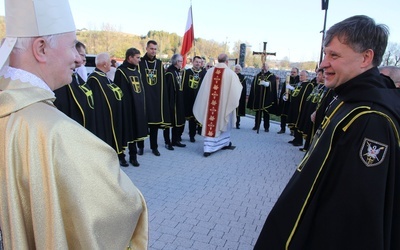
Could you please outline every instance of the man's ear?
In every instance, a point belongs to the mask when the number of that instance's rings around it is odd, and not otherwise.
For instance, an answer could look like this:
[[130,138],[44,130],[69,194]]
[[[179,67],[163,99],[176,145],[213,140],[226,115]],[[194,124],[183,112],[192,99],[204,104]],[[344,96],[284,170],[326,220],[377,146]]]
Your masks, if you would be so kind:
[[38,38],[36,38],[32,44],[32,48],[33,54],[37,61],[42,62],[46,62],[47,57],[47,53],[48,45],[45,40],[44,38],[40,37]]
[[371,65],[374,57],[374,51],[371,49],[367,49],[367,50],[363,52],[363,61],[362,66],[363,66],[367,67]]

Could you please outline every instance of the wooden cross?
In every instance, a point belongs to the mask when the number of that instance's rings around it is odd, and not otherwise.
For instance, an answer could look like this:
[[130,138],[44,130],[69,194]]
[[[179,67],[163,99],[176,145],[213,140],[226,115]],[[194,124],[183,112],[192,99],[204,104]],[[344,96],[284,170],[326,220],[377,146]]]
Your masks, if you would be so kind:
[[262,65],[265,64],[266,60],[266,56],[270,55],[275,56],[276,56],[276,52],[268,52],[266,51],[267,43],[268,42],[263,42],[263,51],[261,52],[257,52],[253,51],[253,55],[261,55],[261,59]]
[[[263,42],[263,52],[257,52],[253,51],[253,55],[261,55],[261,61],[262,63],[261,68],[263,67],[266,61],[266,57],[269,55],[276,56],[276,52],[272,53],[273,52],[267,52],[266,50],[267,42]],[[261,104],[262,96],[262,92],[260,89],[259,102],[259,109],[258,111],[259,113],[257,121],[258,126],[257,130],[257,134],[259,133],[259,129],[261,121],[261,117],[262,113],[261,108],[262,102]],[[263,69],[261,69],[262,75],[262,79],[264,79],[264,74]]]

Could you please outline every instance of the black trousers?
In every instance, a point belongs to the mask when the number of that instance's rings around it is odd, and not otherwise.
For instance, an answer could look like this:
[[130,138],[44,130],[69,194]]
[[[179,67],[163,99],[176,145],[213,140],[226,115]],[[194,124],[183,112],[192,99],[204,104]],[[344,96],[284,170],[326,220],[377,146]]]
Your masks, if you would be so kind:
[[[171,144],[171,142],[172,142],[172,144],[178,143],[184,128],[183,126],[179,127],[172,127],[172,129],[168,128],[165,128],[163,132],[163,133],[165,144]],[[170,135],[170,131],[172,131],[172,141],[171,139]]]
[[[129,154],[130,160],[136,160],[137,158],[137,144],[141,143],[142,145],[142,149],[144,145],[144,141],[141,141],[139,142],[128,143]],[[123,152],[119,154],[118,153],[118,157],[120,161],[124,159],[125,159],[125,153]]]
[[137,143],[135,142],[131,143],[128,144],[128,145],[130,160],[137,159]]
[[255,114],[255,128],[259,128],[261,121],[260,113],[263,117],[264,127],[264,129],[269,129],[270,125],[270,115],[267,111],[261,110],[263,111],[256,111]]
[[240,125],[240,116],[235,117],[237,118],[236,125],[236,127],[239,127]]
[[281,115],[280,118],[280,126],[282,131],[285,131],[286,130],[287,116],[285,115]]
[[194,138],[196,134],[197,130],[197,120],[193,117],[188,120],[189,133],[189,137],[192,138]]
[[148,125],[149,129],[150,144],[150,148],[153,150],[154,149],[158,149],[157,139],[158,135],[158,131],[159,127],[158,125],[150,125],[150,124]]
[[293,142],[299,144],[303,144],[303,140],[302,135],[298,130],[296,127],[294,130],[294,138]]
[[137,148],[143,149],[144,147],[144,141],[139,141],[135,144],[137,144]]

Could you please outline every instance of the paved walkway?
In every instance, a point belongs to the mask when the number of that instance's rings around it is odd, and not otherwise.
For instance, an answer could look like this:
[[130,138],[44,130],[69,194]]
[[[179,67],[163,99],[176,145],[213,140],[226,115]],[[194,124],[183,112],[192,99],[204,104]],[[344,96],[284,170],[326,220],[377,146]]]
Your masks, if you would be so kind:
[[289,134],[277,135],[280,126],[272,121],[269,134],[260,129],[259,134],[252,130],[255,120],[251,117],[242,117],[241,129],[232,129],[232,142],[236,149],[219,151],[206,158],[203,154],[203,142],[202,137],[197,135],[195,144],[190,142],[186,130],[183,136],[183,143],[187,144],[186,148],[176,148],[173,152],[165,149],[161,131],[159,131],[159,150],[162,156],[156,157],[150,152],[148,139],[145,143],[144,155],[138,156],[138,160],[141,164],[139,168],[129,167],[123,169],[142,192],[147,202],[149,213],[150,240],[149,245],[150,250],[168,249],[175,250],[197,249],[201,250],[224,249],[244,250],[253,249],[266,217],[304,154],[287,142],[293,138]]

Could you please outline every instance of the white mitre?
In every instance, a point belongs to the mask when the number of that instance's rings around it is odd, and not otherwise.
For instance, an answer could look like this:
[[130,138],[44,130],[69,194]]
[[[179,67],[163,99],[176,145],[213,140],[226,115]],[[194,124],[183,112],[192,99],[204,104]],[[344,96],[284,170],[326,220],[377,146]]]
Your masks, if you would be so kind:
[[76,30],[68,0],[5,0],[5,13],[6,33],[6,37],[0,49],[0,69],[4,66],[16,42],[18,37],[36,37],[71,32]]

